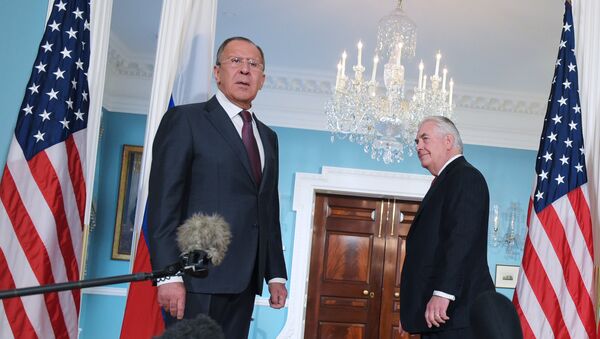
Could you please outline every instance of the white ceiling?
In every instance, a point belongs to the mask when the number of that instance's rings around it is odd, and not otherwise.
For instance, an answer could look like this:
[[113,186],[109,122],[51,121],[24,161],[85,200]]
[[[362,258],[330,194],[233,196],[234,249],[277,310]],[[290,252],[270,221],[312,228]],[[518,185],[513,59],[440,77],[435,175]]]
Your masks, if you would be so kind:
[[[418,26],[417,56],[405,63],[407,80],[414,82],[417,76],[417,62],[422,58],[429,73],[434,66],[434,53],[441,49],[443,60],[455,82],[458,123],[473,130],[473,143],[533,149],[537,146],[539,123],[543,117],[545,101],[549,91],[560,36],[564,6],[562,0],[459,0],[405,0],[402,7]],[[266,56],[267,84],[256,102],[264,108],[263,121],[279,126],[325,129],[323,107],[335,78],[337,63],[343,50],[348,50],[350,66],[356,62],[356,44],[360,38],[364,45],[363,60],[372,60],[378,21],[395,8],[398,0],[302,0],[219,0],[217,8],[216,45],[231,36],[247,36],[262,47]],[[162,0],[114,0],[105,105],[110,110],[126,112],[144,112],[150,93],[150,85]],[[509,128],[514,128],[514,138],[522,138],[515,144],[505,144],[506,136],[498,134],[498,142],[488,142],[491,133]],[[304,106],[300,115],[281,117],[281,112],[293,112],[292,103]],[[504,121],[496,121],[484,132],[480,127],[490,124],[489,118],[498,119],[500,115]],[[369,73],[372,65],[363,61]],[[306,93],[315,94],[306,101]],[[275,95],[268,90],[280,91]],[[268,106],[262,102],[276,103]]]
[[[433,66],[435,52],[439,49],[443,54],[443,63],[447,65],[458,86],[464,86],[541,95],[548,91],[562,23],[563,2],[559,0],[462,0],[458,1],[440,0],[405,0],[403,6],[405,11],[418,25],[417,56],[406,65],[408,79],[417,77],[416,64],[421,57],[430,70]],[[393,0],[305,0],[301,1],[283,0],[220,0],[217,7],[216,44],[233,35],[248,36],[265,50],[267,68],[286,69],[298,71],[306,70],[335,78],[336,64],[344,48],[350,55],[350,63],[355,62],[356,43],[361,38],[365,46],[364,60],[370,60],[376,41],[377,21],[394,9],[397,2]],[[131,55],[153,60],[162,0],[114,0],[112,32],[127,46]]]

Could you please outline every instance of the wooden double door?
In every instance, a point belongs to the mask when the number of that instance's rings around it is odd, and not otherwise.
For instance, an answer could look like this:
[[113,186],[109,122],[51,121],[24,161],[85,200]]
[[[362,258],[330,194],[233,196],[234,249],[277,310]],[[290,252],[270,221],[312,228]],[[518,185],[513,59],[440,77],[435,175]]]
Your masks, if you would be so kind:
[[400,276],[405,253],[405,242],[408,231],[419,206],[419,202],[321,194],[317,194],[314,219],[309,281],[305,323],[305,339],[369,339],[418,338],[418,336],[400,336],[398,332],[400,291]]

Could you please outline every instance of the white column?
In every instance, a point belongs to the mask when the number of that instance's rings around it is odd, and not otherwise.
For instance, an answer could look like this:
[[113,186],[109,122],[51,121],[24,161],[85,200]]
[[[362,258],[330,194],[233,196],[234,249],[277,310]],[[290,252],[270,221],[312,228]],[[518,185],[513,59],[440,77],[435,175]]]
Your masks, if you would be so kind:
[[102,116],[102,107],[105,79],[112,10],[112,0],[106,0],[104,1],[92,1],[90,7],[91,11],[90,24],[90,64],[88,70],[88,82],[90,101],[87,130],[86,131],[87,135],[85,155],[84,171],[86,186],[86,196],[84,222],[84,240],[82,258],[80,266],[80,275],[84,275],[85,261],[87,249],[86,243],[87,235],[89,231],[89,227],[97,158],[97,153],[100,129],[100,124]]

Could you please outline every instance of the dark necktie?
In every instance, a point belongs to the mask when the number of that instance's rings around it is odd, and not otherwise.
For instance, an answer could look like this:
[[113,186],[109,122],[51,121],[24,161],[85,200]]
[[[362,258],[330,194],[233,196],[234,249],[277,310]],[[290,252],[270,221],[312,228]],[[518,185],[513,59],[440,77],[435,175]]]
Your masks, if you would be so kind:
[[260,157],[258,148],[256,140],[253,132],[252,121],[252,116],[250,112],[244,110],[240,112],[240,114],[243,120],[242,135],[242,140],[247,152],[250,163],[254,177],[256,181],[257,185],[260,184],[262,173]]

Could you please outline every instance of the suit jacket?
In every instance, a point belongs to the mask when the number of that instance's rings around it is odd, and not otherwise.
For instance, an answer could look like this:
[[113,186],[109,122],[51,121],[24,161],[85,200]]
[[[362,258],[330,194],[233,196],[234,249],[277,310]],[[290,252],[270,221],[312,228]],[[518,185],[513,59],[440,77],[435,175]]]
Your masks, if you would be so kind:
[[[424,197],[407,236],[406,253],[401,279],[400,317],[403,328],[410,333],[430,332],[469,326],[469,305],[481,292],[494,289],[487,262],[487,236],[489,205],[489,192],[484,178],[480,172],[466,161],[464,157],[459,157],[447,165]],[[447,313],[450,319],[439,328],[428,329],[424,317],[426,306],[435,289],[455,296],[455,301],[451,301]]]
[[202,293],[241,293],[249,284],[251,279],[256,279],[257,293],[261,295],[264,278],[268,280],[275,277],[287,278],[283,255],[279,216],[278,177],[278,143],[276,133],[257,119],[256,123],[264,149],[264,164],[261,184],[257,185],[252,175],[250,162],[241,139],[230,118],[214,96],[207,102],[173,107],[163,117],[153,143],[153,158],[149,184],[148,211],[149,239],[152,269],[162,269],[178,260],[180,253],[176,243],[176,229],[189,217],[195,213],[219,214],[230,224],[232,239],[224,259],[220,265],[210,267],[206,278],[183,277],[187,291]]

